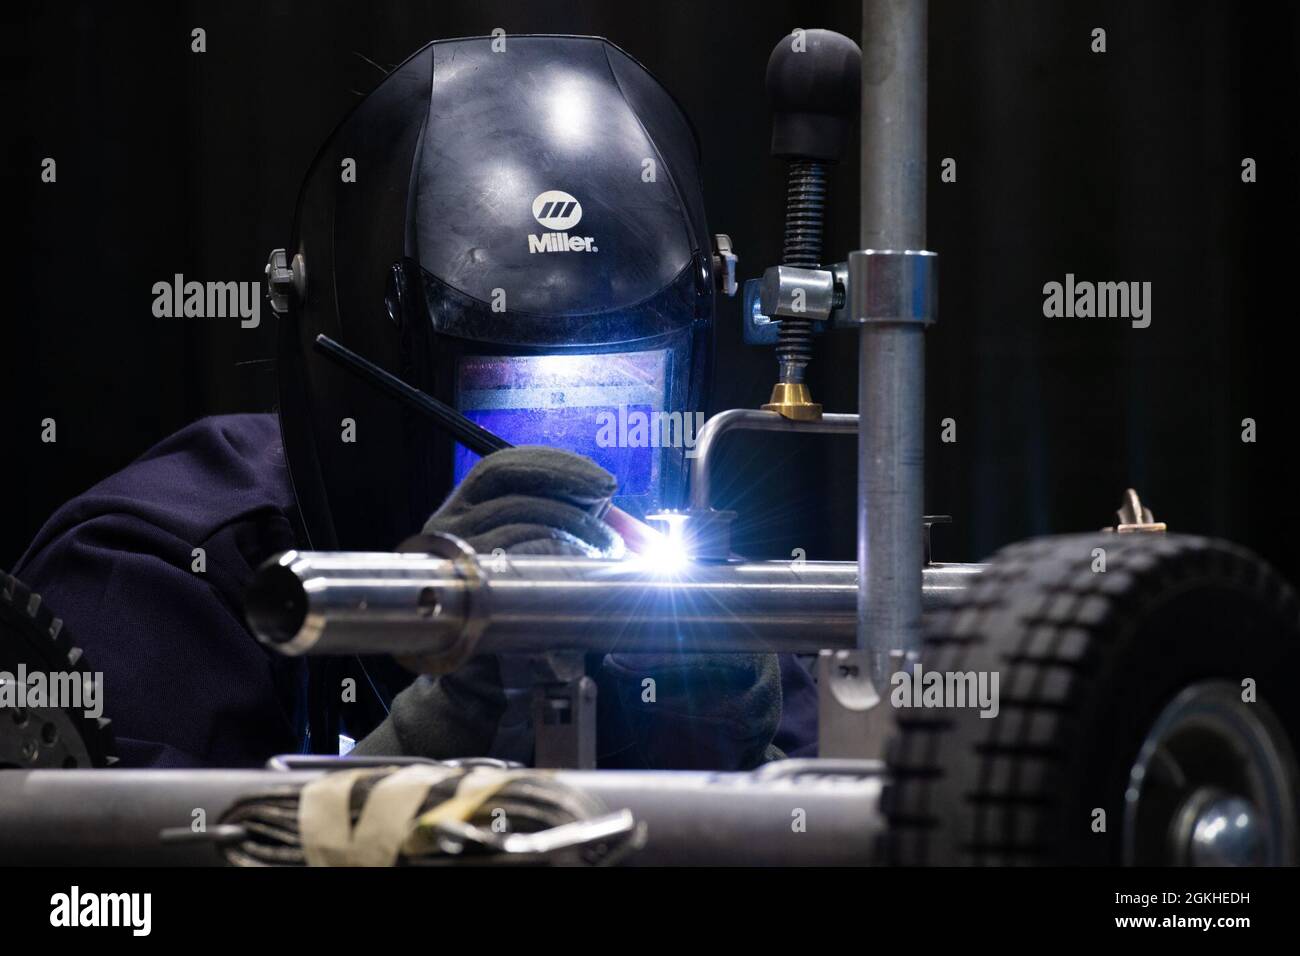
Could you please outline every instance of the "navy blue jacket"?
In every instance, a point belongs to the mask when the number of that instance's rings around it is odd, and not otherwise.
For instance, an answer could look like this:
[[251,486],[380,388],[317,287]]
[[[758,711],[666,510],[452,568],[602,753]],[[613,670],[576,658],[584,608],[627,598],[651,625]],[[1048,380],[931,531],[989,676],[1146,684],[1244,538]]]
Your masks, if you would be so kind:
[[[255,569],[272,554],[299,546],[291,517],[296,509],[275,415],[233,415],[203,419],[169,437],[126,468],[61,507],[41,530],[14,572],[63,618],[94,668],[104,673],[105,714],[112,718],[124,766],[257,766],[274,754],[302,750],[305,727],[306,666],[303,660],[279,656],[259,645],[244,624],[241,597]],[[813,752],[817,699],[808,673],[795,659],[782,657],[784,711],[775,745],[795,756]]]

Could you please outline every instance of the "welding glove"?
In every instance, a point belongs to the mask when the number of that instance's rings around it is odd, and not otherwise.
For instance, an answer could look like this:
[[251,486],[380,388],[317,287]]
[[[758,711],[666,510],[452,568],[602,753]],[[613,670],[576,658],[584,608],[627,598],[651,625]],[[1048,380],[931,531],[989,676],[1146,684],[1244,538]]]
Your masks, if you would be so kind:
[[[720,769],[746,769],[776,755],[769,749],[781,715],[780,671],[776,655],[619,654],[590,656],[598,690],[598,749],[602,766]],[[425,533],[446,532],[462,537],[479,553],[531,554],[620,557],[624,548],[618,534],[595,517],[617,489],[614,477],[584,457],[546,447],[519,447],[494,453],[479,463],[425,526]],[[532,737],[527,724],[531,686],[512,679],[504,689],[497,657],[480,654],[452,674],[435,679],[421,677],[395,698],[390,716],[355,748],[358,754],[396,753],[442,758],[490,753],[527,761]],[[610,644],[617,643],[617,623],[611,624]],[[507,657],[510,671],[521,670]]]
[[624,544],[616,532],[596,516],[606,509],[617,487],[614,477],[587,458],[551,447],[523,446],[496,452],[481,460],[425,526],[425,532],[446,532],[465,539],[477,552],[489,554],[498,549],[513,554],[583,555],[597,557],[622,557]]
[[782,692],[779,662],[776,654],[617,654],[606,655],[597,676],[601,766],[613,768],[746,770],[783,755],[772,745],[782,715]]
[[[478,463],[426,524],[423,533],[450,533],[465,540],[477,553],[531,554],[618,557],[624,547],[617,533],[595,516],[607,504],[617,487],[613,476],[589,460],[559,449],[525,446],[495,452]],[[452,673],[436,678],[421,676],[394,697],[388,717],[352,750],[359,755],[408,755],[441,759],[486,755],[492,751],[508,701],[496,655],[478,655]],[[526,719],[527,701],[518,693],[514,709]],[[527,725],[519,727],[515,737],[527,735]]]

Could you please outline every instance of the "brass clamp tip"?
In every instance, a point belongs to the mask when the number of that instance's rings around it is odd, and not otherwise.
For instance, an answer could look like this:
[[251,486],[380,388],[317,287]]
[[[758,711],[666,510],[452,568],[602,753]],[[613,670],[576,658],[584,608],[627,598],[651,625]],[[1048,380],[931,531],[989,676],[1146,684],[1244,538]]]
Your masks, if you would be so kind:
[[768,403],[762,406],[762,410],[775,412],[788,419],[796,421],[819,421],[822,417],[822,405],[811,401],[811,393],[806,383],[777,382],[774,386]]

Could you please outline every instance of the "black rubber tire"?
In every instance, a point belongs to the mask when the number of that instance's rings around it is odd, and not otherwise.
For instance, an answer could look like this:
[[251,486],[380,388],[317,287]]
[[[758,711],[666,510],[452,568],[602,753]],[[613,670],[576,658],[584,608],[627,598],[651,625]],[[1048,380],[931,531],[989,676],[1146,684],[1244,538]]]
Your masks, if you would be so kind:
[[[1295,749],[1300,737],[1300,696],[1294,682],[1300,660],[1300,603],[1291,587],[1251,552],[1226,542],[1188,536],[1138,533],[1073,535],[1029,540],[1003,549],[953,608],[929,616],[921,666],[932,671],[998,671],[1001,713],[994,719],[981,718],[974,708],[895,709],[898,730],[887,749],[889,775],[881,805],[888,822],[884,856],[890,863],[926,865],[1113,865],[1121,862],[1123,801],[1130,768],[1156,716],[1181,689],[1200,680],[1256,681],[1257,693],[1279,719]],[[1093,832],[1094,808],[1106,810],[1106,833]],[[1106,573],[1094,572],[1094,549],[1104,549]]]
[[[93,674],[93,670],[61,620],[22,581],[0,571],[0,671],[15,675],[21,662],[29,672]],[[111,722],[107,717],[87,718],[82,711],[62,710],[66,722],[63,726],[72,728],[80,739],[80,749],[50,731],[47,737],[42,735],[42,723],[51,723],[49,714],[17,712],[9,708],[0,708],[0,734],[8,741],[25,740],[34,748],[31,759],[6,761],[5,765],[22,769],[105,767],[117,763]]]

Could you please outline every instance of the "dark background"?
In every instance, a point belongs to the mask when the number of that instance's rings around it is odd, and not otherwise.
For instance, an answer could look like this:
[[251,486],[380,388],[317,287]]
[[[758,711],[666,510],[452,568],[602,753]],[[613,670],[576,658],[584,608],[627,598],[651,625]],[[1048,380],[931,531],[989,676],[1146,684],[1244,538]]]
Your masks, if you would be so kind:
[[[1129,484],[1176,530],[1226,536],[1251,546],[1300,579],[1293,410],[1297,109],[1297,9],[1272,3],[1115,2],[935,2],[931,6],[928,245],[941,254],[941,318],[928,335],[928,511],[953,513],[956,524],[936,533],[936,558],[972,561],[1017,538],[1107,525]],[[56,506],[197,416],[273,407],[273,318],[265,307],[261,329],[241,330],[236,320],[154,319],[151,285],[178,272],[197,280],[259,280],[268,250],[287,241],[297,187],[316,148],[349,107],[391,66],[430,39],[492,31],[604,34],[639,59],[679,97],[701,133],[711,228],[732,234],[747,278],[779,260],[784,170],[769,155],[763,72],[772,45],[794,27],[827,27],[859,37],[856,2],[316,3],[268,3],[6,3],[0,9],[4,115],[0,128],[6,242],[0,369],[0,452],[8,505],[0,522],[0,566],[10,565]],[[718,483],[747,516],[742,540],[753,554],[852,557],[854,454],[848,439],[804,439],[786,444],[736,441]],[[1153,282],[1153,325],[1138,331],[1121,319],[1044,319],[1041,286],[1069,272],[1082,279]],[[764,402],[776,368],[770,352],[741,345],[737,301],[723,301],[714,409]],[[822,340],[811,381],[828,410],[852,410],[856,400],[855,343],[844,333]],[[834,175],[827,260],[857,247],[856,160]],[[58,419],[58,444],[40,443],[40,419]],[[39,182],[43,156],[57,158],[58,184]],[[190,29],[205,27],[209,52],[190,54]],[[939,443],[940,420],[956,418],[958,443]],[[939,183],[941,158],[957,159],[958,182]],[[1258,443],[1241,443],[1242,417],[1258,420]],[[1107,29],[1108,53],[1090,53],[1090,31]],[[1240,182],[1244,156],[1258,160],[1258,183]]]

